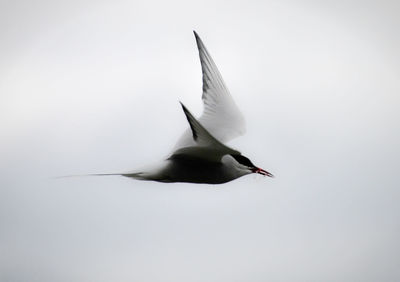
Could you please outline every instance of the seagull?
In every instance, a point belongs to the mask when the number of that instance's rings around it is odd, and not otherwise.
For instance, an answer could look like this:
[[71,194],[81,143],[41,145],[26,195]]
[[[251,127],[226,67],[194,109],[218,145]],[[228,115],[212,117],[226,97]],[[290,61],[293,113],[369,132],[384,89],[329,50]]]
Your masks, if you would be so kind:
[[202,116],[197,120],[181,101],[180,103],[189,124],[189,128],[183,134],[167,158],[155,166],[139,171],[123,173],[101,174],[92,175],[119,175],[139,180],[155,181],[168,183],[177,182],[213,184],[220,184],[228,182],[248,174],[257,173],[265,176],[274,177],[271,173],[254,165],[249,159],[236,150],[228,147],[225,143],[245,133],[245,122],[242,114],[235,103],[223,80],[221,75],[207,49],[197,33],[193,30],[196,41],[202,69],[203,90],[202,97],[204,108]]

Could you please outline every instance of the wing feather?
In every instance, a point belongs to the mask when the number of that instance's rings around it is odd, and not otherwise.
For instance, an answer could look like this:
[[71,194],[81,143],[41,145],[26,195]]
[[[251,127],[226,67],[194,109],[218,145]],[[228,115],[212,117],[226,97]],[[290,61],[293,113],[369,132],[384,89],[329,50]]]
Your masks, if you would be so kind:
[[[212,58],[198,34],[194,31],[202,69],[203,83],[203,91],[202,98],[204,106],[203,114],[199,119],[199,121],[210,134],[221,143],[225,143],[245,133],[245,122],[242,114],[235,103],[225,84],[219,71]],[[190,129],[188,129],[179,140],[174,149],[193,145],[194,143]]]
[[[182,108],[184,112],[189,123],[190,127],[192,131],[193,140],[196,142],[196,146],[189,146],[192,147],[207,147],[222,156],[226,154],[240,154],[238,151],[234,150],[223,144],[213,137],[201,124],[190,112],[184,105],[185,104],[181,103]],[[185,149],[189,147],[184,147]]]

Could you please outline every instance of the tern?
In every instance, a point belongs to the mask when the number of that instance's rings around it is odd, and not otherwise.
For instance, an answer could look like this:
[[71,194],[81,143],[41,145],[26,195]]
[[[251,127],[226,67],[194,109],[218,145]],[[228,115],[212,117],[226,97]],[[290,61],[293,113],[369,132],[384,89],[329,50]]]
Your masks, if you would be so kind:
[[228,147],[225,143],[245,133],[245,122],[242,114],[235,103],[223,80],[221,75],[204,44],[197,33],[193,30],[196,41],[202,69],[203,90],[202,97],[204,108],[202,116],[197,120],[182,102],[181,105],[188,122],[189,126],[166,159],[154,167],[140,171],[123,173],[99,174],[93,175],[119,175],[136,179],[163,182],[181,182],[215,184],[225,183],[249,174],[256,173],[266,176],[273,177],[271,173],[254,165],[249,159],[236,150]]

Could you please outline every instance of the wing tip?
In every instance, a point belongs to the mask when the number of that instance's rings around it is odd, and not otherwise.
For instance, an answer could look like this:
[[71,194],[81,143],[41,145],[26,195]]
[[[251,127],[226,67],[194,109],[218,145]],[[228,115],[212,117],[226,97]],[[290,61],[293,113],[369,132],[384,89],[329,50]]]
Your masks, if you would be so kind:
[[180,101],[179,102],[182,108],[185,113],[188,112],[188,111],[185,105]]
[[196,41],[196,43],[198,47],[198,49],[201,49],[201,46],[204,45],[200,37],[196,31],[194,29],[193,31]]
[[196,142],[197,141],[198,135],[196,131],[196,129],[193,124],[194,117],[191,114],[184,104],[180,101],[179,102],[181,105],[187,120],[191,129],[193,138]]

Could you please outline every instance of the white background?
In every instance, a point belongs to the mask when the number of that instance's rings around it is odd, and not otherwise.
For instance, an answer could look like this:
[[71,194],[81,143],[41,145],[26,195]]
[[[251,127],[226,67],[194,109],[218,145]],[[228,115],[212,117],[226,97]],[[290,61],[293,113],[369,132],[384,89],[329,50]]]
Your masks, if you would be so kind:
[[[2,1],[0,7],[0,281],[369,281],[400,281],[400,198],[398,174],[400,151],[400,96],[400,26],[399,1],[44,1]],[[248,133],[230,143],[256,164],[276,175],[275,179],[247,176],[223,185],[167,184],[136,181],[120,177],[100,177],[51,179],[59,175],[128,171],[165,157],[187,125],[178,101],[182,101],[198,117],[201,113],[201,70],[192,29],[199,33],[217,64],[233,96],[247,120]]]

